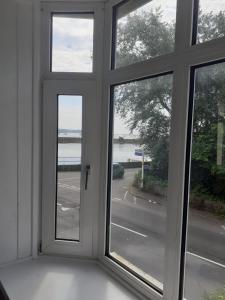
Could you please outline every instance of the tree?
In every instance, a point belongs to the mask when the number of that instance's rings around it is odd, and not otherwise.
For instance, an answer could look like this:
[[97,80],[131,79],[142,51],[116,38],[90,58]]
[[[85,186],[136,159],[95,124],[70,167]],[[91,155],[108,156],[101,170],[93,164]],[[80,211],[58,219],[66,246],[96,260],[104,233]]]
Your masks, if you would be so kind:
[[145,154],[151,157],[152,161],[152,166],[154,165],[155,174],[165,179],[167,178],[168,164],[168,147],[170,127],[171,102],[172,96],[172,75],[167,75],[163,77],[158,77],[151,79],[147,79],[143,81],[138,81],[120,86],[115,90],[115,96],[116,110],[124,120],[125,119],[131,131],[135,130],[139,132],[140,138],[140,142],[144,148]]
[[162,21],[162,13],[160,7],[155,10],[140,13],[132,14],[127,16],[125,22],[118,22],[117,39],[116,66],[123,66],[129,64],[134,63],[141,60],[144,60],[174,51],[174,44],[175,32],[173,23],[168,24]]
[[[172,88],[172,76],[168,75],[130,83],[118,86],[115,90],[115,100],[116,112],[126,121],[131,132],[135,130],[139,132],[141,139],[141,143],[152,160],[152,170],[155,176],[166,179],[168,171],[168,156],[171,110]],[[223,134],[225,95],[225,68],[223,64],[211,66],[208,70],[201,68],[196,73],[195,102],[195,111],[193,123],[193,139],[192,160],[197,161],[200,165],[204,163],[211,172],[219,162],[222,166],[223,158]],[[116,65],[121,66],[167,53],[172,52],[174,45],[174,24],[163,21],[161,10],[159,8],[150,12],[134,13],[128,16],[126,21],[118,24],[117,39]],[[225,35],[225,13],[221,12],[217,15],[200,13],[198,29],[198,42],[202,42]]]
[[213,14],[213,12],[207,13],[208,14],[203,14],[200,10],[198,21],[198,29],[197,42],[204,42],[225,36],[225,15],[223,11],[222,11],[217,14]]
[[[152,160],[152,169],[154,174],[166,180],[168,171],[168,149],[170,125],[172,90],[172,75],[166,75],[168,76],[158,77],[141,81],[134,82],[117,87],[115,91],[115,98],[116,110],[126,122],[131,131],[135,130],[139,132],[141,144],[144,148],[146,154],[150,156]],[[153,57],[174,51],[174,44],[175,32],[173,23],[165,23],[162,19],[161,9],[157,8],[156,10],[128,15],[125,22],[118,23],[117,40],[116,65],[121,66],[133,63]]]

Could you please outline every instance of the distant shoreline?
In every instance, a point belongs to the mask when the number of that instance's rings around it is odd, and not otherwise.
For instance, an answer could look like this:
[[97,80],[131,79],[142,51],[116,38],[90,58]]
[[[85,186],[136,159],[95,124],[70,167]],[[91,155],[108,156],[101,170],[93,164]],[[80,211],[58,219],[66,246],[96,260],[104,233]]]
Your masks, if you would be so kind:
[[[58,137],[58,143],[61,144],[77,143],[81,143],[82,142],[82,138],[78,137]],[[140,140],[138,139],[129,139],[119,138],[115,138],[117,139],[113,139],[113,143],[120,144],[134,144],[138,145],[140,144]]]

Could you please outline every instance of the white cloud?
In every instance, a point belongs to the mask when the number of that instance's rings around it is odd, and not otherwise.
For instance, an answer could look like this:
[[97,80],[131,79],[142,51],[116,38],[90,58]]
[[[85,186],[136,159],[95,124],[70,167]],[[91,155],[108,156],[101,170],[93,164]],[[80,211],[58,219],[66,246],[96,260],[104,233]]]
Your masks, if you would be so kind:
[[219,13],[221,11],[225,11],[225,0],[219,0],[221,1],[215,0],[200,0],[200,6],[203,12],[207,13],[208,12]]
[[52,70],[56,72],[91,72],[92,70],[92,54],[91,52],[87,50],[81,51],[74,51],[73,49],[69,48],[63,48],[62,46],[62,49],[54,49],[53,51],[52,64]]
[[81,107],[65,107],[61,105],[59,109],[59,125],[58,125],[60,129],[76,129],[81,130],[82,128],[82,116]]
[[[175,0],[159,0],[155,1],[153,0],[137,9],[133,12],[132,12],[128,15],[138,14],[142,14],[143,12],[147,12],[153,10],[153,12],[156,8],[160,7],[161,9],[162,17],[163,21],[168,22],[175,22],[176,14],[176,7],[177,1]],[[126,22],[126,16],[119,19],[119,22]]]
[[71,38],[72,37],[88,37],[93,36],[93,27],[94,23],[93,19],[84,19],[74,18],[64,17],[66,18],[60,17],[53,17],[53,24],[54,32],[60,35],[66,36]]
[[[176,14],[177,0],[153,0],[134,11],[137,13],[147,12],[151,10],[156,8],[161,7],[163,21],[168,22],[175,22],[176,18]],[[207,13],[212,11],[212,12],[216,14],[220,12],[221,11],[225,11],[225,0],[200,0],[200,6],[203,12]],[[120,18],[120,22],[126,22],[126,17]]]
[[53,41],[52,64],[52,70],[56,72],[91,72],[92,70],[93,42],[93,19],[84,19],[64,17],[53,17]]

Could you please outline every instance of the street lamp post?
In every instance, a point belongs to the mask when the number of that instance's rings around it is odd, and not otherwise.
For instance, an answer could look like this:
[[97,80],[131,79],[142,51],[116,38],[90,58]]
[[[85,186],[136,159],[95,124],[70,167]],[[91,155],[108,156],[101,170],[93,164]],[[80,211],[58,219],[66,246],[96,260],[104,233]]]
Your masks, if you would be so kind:
[[142,169],[141,184],[141,188],[145,187],[144,186],[144,150],[142,150]]
[[145,187],[144,186],[144,150],[142,149],[136,149],[135,151],[135,155],[138,156],[142,156],[142,165],[141,180],[141,188]]

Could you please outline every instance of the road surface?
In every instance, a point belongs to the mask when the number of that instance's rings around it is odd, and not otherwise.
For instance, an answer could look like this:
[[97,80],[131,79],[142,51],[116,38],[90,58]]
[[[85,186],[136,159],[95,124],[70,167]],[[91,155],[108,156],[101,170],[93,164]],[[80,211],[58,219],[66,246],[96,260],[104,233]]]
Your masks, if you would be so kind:
[[[119,179],[113,180],[112,187],[111,251],[129,263],[142,270],[154,278],[160,283],[163,283],[166,224],[166,209],[167,201],[162,197],[150,194],[139,194],[139,192],[130,187],[137,169],[127,169],[123,179]],[[218,289],[222,288],[225,284],[225,221],[206,213],[194,210],[190,210],[189,221],[186,275],[185,298],[189,300],[202,300],[205,293],[215,292]],[[79,239],[79,217],[80,185],[79,172],[64,172],[59,174],[57,213],[58,211],[57,225],[57,236],[60,238],[75,239]]]

